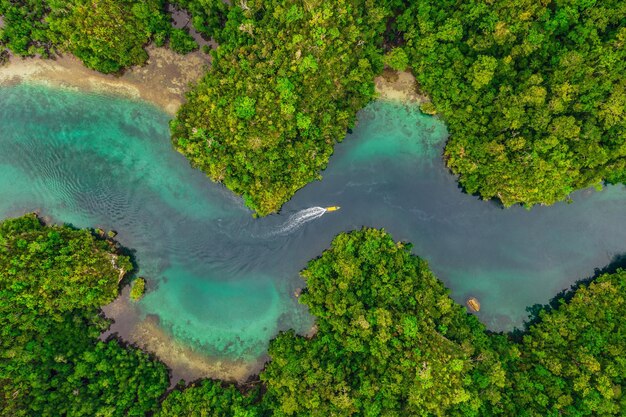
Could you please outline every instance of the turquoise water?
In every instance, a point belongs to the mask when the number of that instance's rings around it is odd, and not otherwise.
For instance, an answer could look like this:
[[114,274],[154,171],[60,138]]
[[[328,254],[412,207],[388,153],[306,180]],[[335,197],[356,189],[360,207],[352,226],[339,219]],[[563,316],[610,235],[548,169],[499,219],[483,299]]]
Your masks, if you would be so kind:
[[[300,190],[279,214],[255,220],[237,197],[190,167],[185,159],[170,148],[167,125],[168,116],[148,104],[110,97],[23,85],[0,90],[0,218],[37,210],[54,221],[70,223],[78,227],[98,227],[117,230],[120,243],[134,250],[140,274],[149,279],[149,292],[136,308],[139,318],[158,316],[159,326],[166,334],[197,352],[221,359],[251,361],[264,354],[269,339],[281,329],[308,330],[313,322],[292,294],[304,284],[297,276],[308,260],[320,255],[337,233],[365,226],[384,227],[397,239],[414,242],[414,252],[427,259],[438,276],[451,288],[452,296],[461,304],[471,295],[481,300],[480,319],[492,330],[508,330],[524,322],[526,306],[547,302],[557,292],[611,262],[615,256],[626,252],[626,193],[623,186],[611,186],[601,192],[586,190],[573,194],[574,204],[559,203],[551,207],[501,209],[498,205],[461,192],[453,176],[443,166],[441,154],[447,133],[442,122],[403,105],[377,102],[361,112],[354,132],[338,145],[323,179]],[[313,207],[340,205],[342,210],[328,214]],[[132,341],[134,335],[118,322],[118,332]]]

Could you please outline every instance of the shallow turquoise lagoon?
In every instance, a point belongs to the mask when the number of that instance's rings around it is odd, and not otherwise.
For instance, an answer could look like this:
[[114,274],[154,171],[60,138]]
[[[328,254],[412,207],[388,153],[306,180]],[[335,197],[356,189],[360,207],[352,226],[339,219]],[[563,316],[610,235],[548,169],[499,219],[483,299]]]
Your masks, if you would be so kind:
[[[279,214],[256,220],[238,198],[194,169],[170,147],[166,114],[145,103],[36,86],[23,85],[0,89],[0,215],[1,219],[36,210],[53,221],[117,230],[120,243],[134,251],[140,275],[149,278],[149,292],[136,308],[137,318],[156,317],[160,327],[168,336],[199,353],[227,360],[253,361],[264,354],[269,339],[282,329],[292,328],[305,333],[313,322],[292,294],[303,284],[298,275],[308,260],[320,255],[337,233],[366,226],[385,227],[396,239],[413,241],[415,253],[427,259],[438,276],[450,287],[452,296],[461,304],[471,295],[481,300],[480,319],[492,330],[509,330],[524,323],[526,306],[546,302],[558,292],[626,252],[626,193],[623,186],[611,186],[600,192],[585,190],[573,194],[573,204],[560,203],[550,207],[501,209],[498,205],[463,193],[442,163],[441,152],[447,134],[443,123],[404,105],[376,102],[360,113],[358,127],[338,146],[322,179],[300,190]],[[132,341],[134,337],[119,316],[116,331]],[[339,212],[325,213],[317,207],[341,205]]]

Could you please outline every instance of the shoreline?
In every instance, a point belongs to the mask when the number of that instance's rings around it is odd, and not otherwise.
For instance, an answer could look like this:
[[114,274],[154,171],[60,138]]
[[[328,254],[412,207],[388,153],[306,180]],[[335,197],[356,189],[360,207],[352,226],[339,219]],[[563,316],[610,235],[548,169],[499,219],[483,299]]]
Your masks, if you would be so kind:
[[150,315],[142,317],[129,297],[130,287],[126,285],[119,293],[115,300],[101,309],[107,319],[112,320],[111,326],[99,336],[102,341],[114,338],[137,347],[146,352],[153,355],[168,368],[170,389],[175,387],[181,379],[187,384],[194,381],[206,378],[218,379],[239,384],[244,384],[259,374],[269,359],[266,354],[254,361],[236,361],[217,357],[194,351],[191,347],[175,340],[159,325],[158,317]]
[[[150,45],[146,49],[150,57],[144,66],[130,68],[120,75],[103,74],[87,68],[79,59],[70,54],[61,55],[52,59],[10,57],[9,61],[0,67],[0,86],[8,86],[24,83],[31,83],[90,92],[111,94],[152,103],[170,115],[174,115],[184,100],[190,84],[200,79],[210,64],[210,56],[198,51],[185,55],[180,55],[166,48],[160,48]],[[410,104],[420,104],[429,101],[428,97],[418,92],[415,78],[411,72],[405,71],[398,72],[387,69],[382,74],[374,79],[376,95],[375,100],[394,101]]]
[[0,66],[0,86],[8,86],[24,83],[31,83],[90,92],[112,94],[128,98],[141,100],[152,103],[170,115],[174,115],[184,100],[190,84],[200,79],[210,64],[210,56],[198,51],[185,55],[180,55],[168,49],[150,46],[146,49],[150,57],[144,66],[130,68],[120,75],[103,74],[85,67],[79,59],[69,54],[64,55],[51,59],[11,57],[8,63]]
[[375,89],[377,96],[374,100],[394,101],[406,104],[414,104],[418,105],[430,101],[429,97],[418,92],[416,79],[410,71],[396,71],[389,69],[385,69],[382,74],[374,79]]
[[[210,64],[210,57],[202,52],[196,52],[186,55],[178,55],[167,48],[146,47],[149,55],[147,63],[141,67],[132,67],[120,75],[108,75],[86,68],[78,58],[68,54],[51,59],[11,57],[9,62],[0,67],[0,87],[28,83],[87,92],[100,93],[147,101],[173,116],[184,101],[190,84],[200,79]],[[107,317],[114,320],[109,329],[102,334],[100,338],[116,337],[154,355],[167,366],[170,372],[170,383],[173,387],[181,378],[188,382],[206,377],[232,381],[241,384],[258,375],[269,358],[263,357],[251,362],[233,361],[213,357],[196,352],[171,338],[159,325],[155,317],[139,317],[133,305],[128,300],[128,288],[124,288],[113,302],[102,309]],[[407,104],[419,104],[429,100],[418,93],[414,76],[409,72],[398,72],[387,70],[375,80],[376,100],[395,101]],[[317,330],[315,325],[305,336],[310,338],[314,336]],[[123,337],[119,334],[135,334],[134,338]]]

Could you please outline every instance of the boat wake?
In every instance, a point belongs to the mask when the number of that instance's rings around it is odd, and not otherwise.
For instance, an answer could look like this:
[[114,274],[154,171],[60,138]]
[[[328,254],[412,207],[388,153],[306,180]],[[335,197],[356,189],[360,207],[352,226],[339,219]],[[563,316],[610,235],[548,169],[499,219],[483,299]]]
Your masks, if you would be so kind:
[[287,221],[276,229],[271,232],[271,236],[282,235],[286,235],[292,233],[301,227],[305,224],[322,216],[327,212],[327,209],[322,207],[313,207],[304,209],[290,216]]

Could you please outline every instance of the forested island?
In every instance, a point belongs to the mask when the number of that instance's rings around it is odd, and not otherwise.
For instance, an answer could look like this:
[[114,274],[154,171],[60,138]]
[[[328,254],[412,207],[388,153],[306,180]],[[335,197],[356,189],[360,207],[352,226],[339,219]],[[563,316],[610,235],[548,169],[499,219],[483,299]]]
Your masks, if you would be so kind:
[[198,381],[167,393],[168,371],[162,363],[137,349],[112,339],[102,342],[97,337],[108,325],[99,314],[99,307],[117,297],[119,277],[133,268],[114,243],[92,232],[64,226],[45,226],[35,214],[0,222],[0,315],[2,352],[0,370],[1,416],[67,415],[78,416],[110,415],[205,416],[414,416],[418,415],[477,416],[623,415],[626,399],[622,392],[626,376],[626,321],[626,271],[603,274],[559,300],[558,306],[542,310],[527,331],[513,335],[489,334],[478,320],[450,298],[444,285],[431,273],[426,262],[410,253],[411,244],[395,242],[384,230],[368,229],[338,235],[320,258],[311,261],[302,274],[307,286],[300,298],[316,318],[318,333],[309,338],[290,332],[281,333],[270,343],[270,361],[258,378],[240,387],[213,380]]
[[[96,71],[117,74],[147,61],[146,45],[153,44],[184,54],[199,48],[188,29],[172,27],[168,6],[184,9],[191,15],[193,30],[216,41],[211,67],[188,91],[187,100],[171,123],[172,145],[211,178],[237,193],[257,216],[273,214],[303,186],[319,178],[337,144],[354,125],[357,111],[376,97],[373,79],[387,68],[412,71],[428,100],[421,109],[444,119],[451,131],[444,158],[466,192],[499,200],[504,206],[550,204],[566,199],[576,189],[626,181],[626,1],[579,0],[532,2],[495,1],[251,0],[227,4],[219,0],[142,0],[0,0],[0,62],[17,55],[50,58],[68,52]],[[317,333],[311,338],[283,331],[270,343],[269,361],[259,376],[238,387],[223,381],[201,380],[169,390],[168,369],[157,359],[112,337],[104,342],[97,337],[110,326],[99,308],[114,300],[134,266],[116,242],[93,231],[44,224],[35,214],[0,222],[0,415],[5,416],[377,416],[612,416],[626,413],[626,272],[618,269],[586,281],[537,313],[524,332],[493,334],[463,307],[455,303],[423,259],[411,254],[411,244],[395,241],[385,231],[368,228],[338,235],[320,257],[311,261],[301,275],[307,284],[300,299],[316,318]],[[139,297],[145,283],[138,278],[135,293]]]

